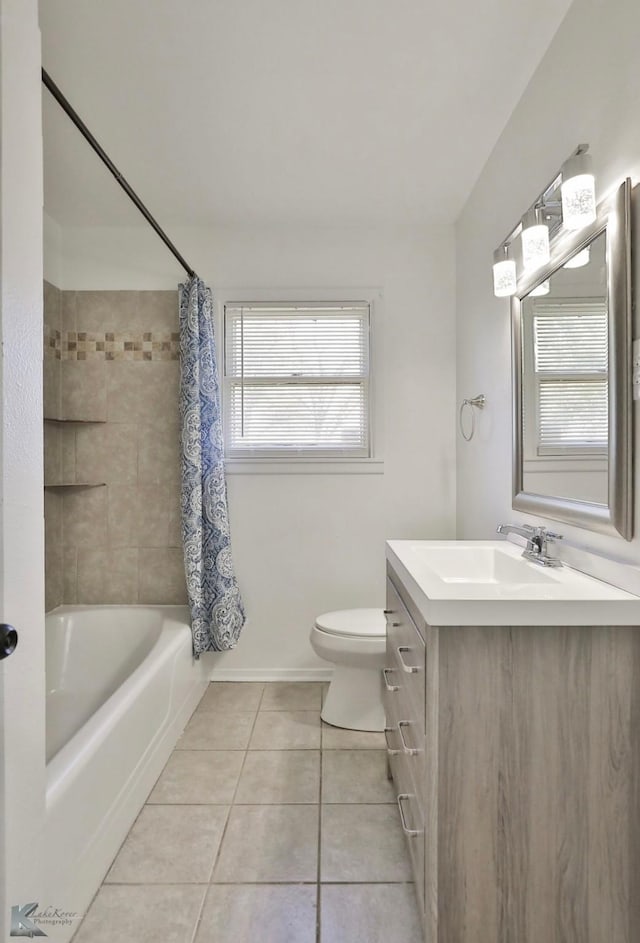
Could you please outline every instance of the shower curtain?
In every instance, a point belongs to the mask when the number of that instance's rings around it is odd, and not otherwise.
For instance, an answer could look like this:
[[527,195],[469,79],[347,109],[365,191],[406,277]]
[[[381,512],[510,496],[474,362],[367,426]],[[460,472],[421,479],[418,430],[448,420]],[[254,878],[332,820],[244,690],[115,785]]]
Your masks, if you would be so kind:
[[181,489],[182,531],[187,588],[192,621],[193,651],[197,659],[202,652],[227,650],[235,647],[246,618],[235,576],[231,552],[226,487],[223,460],[223,437],[213,320],[211,290],[195,275],[179,287],[181,384],[180,389],[180,407],[182,431],[182,482]]

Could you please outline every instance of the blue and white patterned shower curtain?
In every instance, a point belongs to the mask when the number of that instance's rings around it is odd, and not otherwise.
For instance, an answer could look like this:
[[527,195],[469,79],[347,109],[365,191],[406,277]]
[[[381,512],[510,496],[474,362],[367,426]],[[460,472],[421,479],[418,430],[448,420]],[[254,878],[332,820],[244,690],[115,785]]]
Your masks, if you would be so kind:
[[211,291],[195,274],[189,281],[179,286],[181,369],[180,406],[182,426],[182,530],[187,587],[192,620],[193,650],[196,657],[206,651],[224,651],[235,647],[246,618],[235,576],[231,551],[226,488],[223,460],[223,437],[213,320]]

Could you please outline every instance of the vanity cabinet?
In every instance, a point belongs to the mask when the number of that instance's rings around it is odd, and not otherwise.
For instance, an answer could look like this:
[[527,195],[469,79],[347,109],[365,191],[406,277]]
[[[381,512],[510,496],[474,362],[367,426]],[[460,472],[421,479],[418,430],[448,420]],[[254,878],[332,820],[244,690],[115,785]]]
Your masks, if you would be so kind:
[[539,625],[429,625],[414,600],[415,584],[388,565],[387,594],[387,664],[383,674],[388,760],[414,870],[416,892],[423,917],[426,943],[634,943],[640,939],[640,628],[634,625],[595,626]]

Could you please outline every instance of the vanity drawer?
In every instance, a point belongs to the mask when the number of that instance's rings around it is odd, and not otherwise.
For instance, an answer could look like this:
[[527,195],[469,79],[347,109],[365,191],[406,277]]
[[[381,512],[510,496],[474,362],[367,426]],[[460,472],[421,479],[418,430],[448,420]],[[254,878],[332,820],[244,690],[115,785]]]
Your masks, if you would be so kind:
[[394,782],[394,788],[401,826],[405,835],[412,864],[412,871],[421,912],[424,913],[425,897],[425,835],[424,818],[413,780],[409,772],[405,756],[396,752],[393,746],[389,760]]
[[387,667],[393,674],[395,682],[411,703],[410,713],[421,725],[423,732],[425,723],[425,678],[426,656],[425,644],[421,635],[396,590],[392,582],[387,580]]
[[[421,798],[426,774],[425,743],[425,735],[420,723],[411,717],[408,701],[399,692],[385,693],[386,726],[385,731],[387,754],[396,785],[400,792],[412,792]],[[400,758],[403,762],[399,764],[396,758]]]
[[399,668],[389,657],[390,666],[383,668],[381,672],[382,678],[382,699],[388,724],[391,716],[397,716],[402,702],[407,698],[406,687]]

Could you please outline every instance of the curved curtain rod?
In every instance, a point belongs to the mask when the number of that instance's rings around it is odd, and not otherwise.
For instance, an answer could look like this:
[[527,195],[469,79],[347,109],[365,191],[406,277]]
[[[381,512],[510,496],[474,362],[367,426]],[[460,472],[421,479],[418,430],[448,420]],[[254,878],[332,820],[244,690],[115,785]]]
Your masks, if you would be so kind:
[[189,277],[193,277],[196,273],[188,264],[153,216],[112,161],[63,94],[45,70],[42,68],[42,82],[111,173],[117,182],[187,273]]

